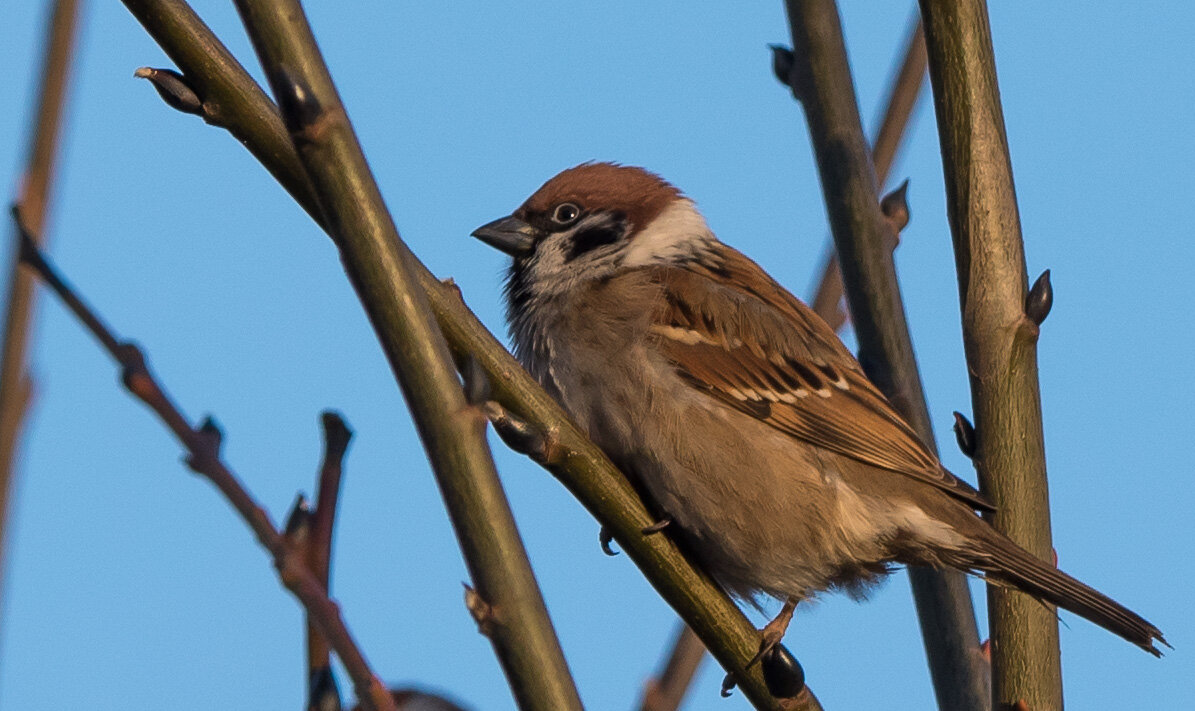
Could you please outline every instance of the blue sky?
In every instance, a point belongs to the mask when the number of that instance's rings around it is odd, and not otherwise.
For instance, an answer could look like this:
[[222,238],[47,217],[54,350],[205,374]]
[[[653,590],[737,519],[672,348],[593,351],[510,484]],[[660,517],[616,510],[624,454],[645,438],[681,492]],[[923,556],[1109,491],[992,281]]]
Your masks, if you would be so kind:
[[[497,664],[463,608],[460,583],[468,578],[403,402],[329,240],[229,135],[165,107],[133,69],[170,63],[119,3],[88,5],[50,234],[60,266],[121,333],[141,341],[166,384],[193,419],[212,412],[225,428],[227,458],[277,521],[299,489],[310,490],[319,453],[318,412],[336,407],[356,430],[342,496],[333,585],[351,626],[384,679],[444,689],[477,709],[514,708]],[[1080,618],[1062,613],[1066,699],[1072,708],[1178,708],[1195,695],[1194,630],[1184,593],[1192,588],[1191,370],[1194,251],[1189,214],[1195,183],[1193,12],[1185,3],[992,5],[994,41],[1031,276],[1052,268],[1056,305],[1042,332],[1040,359],[1054,532],[1061,566],[1158,623],[1176,649],[1160,662]],[[311,4],[312,22],[403,238],[436,274],[454,277],[469,304],[494,331],[504,333],[499,292],[503,257],[467,237],[472,228],[510,211],[554,172],[587,159],[619,160],[656,170],[694,197],[719,237],[749,253],[798,295],[810,295],[826,239],[825,214],[800,109],[770,75],[767,43],[789,41],[781,2],[693,11],[688,3],[536,3],[472,7],[364,2]],[[184,470],[178,448],[151,416],[120,390],[112,364],[55,302],[41,300],[34,357],[38,391],[21,460],[0,638],[0,706],[7,708],[299,708],[303,692],[301,615],[247,531],[209,486]],[[495,442],[495,457],[581,693],[590,709],[630,709],[672,632],[675,618],[627,559],[599,553],[596,524],[549,475]],[[863,605],[835,596],[799,613],[787,639],[827,709],[927,709],[933,700],[906,580],[901,573]],[[973,481],[972,470],[950,441],[951,410],[970,410],[936,132],[929,104],[923,101],[893,181],[910,178],[913,220],[896,255],[911,326],[946,464]],[[21,161],[41,35],[42,3],[10,2],[0,34],[0,62],[9,69],[0,89],[0,170],[12,194]],[[911,4],[851,1],[841,7],[865,125],[871,127],[908,23]],[[259,76],[230,3],[201,2],[195,8]],[[743,698],[718,699],[719,670],[708,660],[689,701],[693,709],[745,709]]]

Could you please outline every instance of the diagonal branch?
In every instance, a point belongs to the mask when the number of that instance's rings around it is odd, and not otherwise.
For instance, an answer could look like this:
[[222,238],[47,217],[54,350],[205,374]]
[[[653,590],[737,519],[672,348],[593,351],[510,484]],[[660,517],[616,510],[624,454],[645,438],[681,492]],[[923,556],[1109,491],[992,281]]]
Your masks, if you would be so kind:
[[[817,161],[832,232],[841,262],[848,300],[859,343],[859,359],[868,377],[878,386],[929,447],[934,439],[889,247],[895,225],[881,213],[876,177],[863,135],[837,7],[833,0],[787,0],[786,5],[793,38],[794,60],[789,83],[804,109]],[[962,572],[910,568],[910,577],[939,707],[972,711],[986,708],[988,696],[970,592]]]
[[447,348],[410,266],[414,259],[400,237],[382,199],[300,5],[294,0],[238,0],[236,5],[282,109],[283,118],[301,162],[315,189],[330,235],[338,245],[346,271],[367,312],[400,385],[425,448],[478,595],[493,612],[487,630],[518,704],[525,709],[564,710],[581,708],[581,702],[515,524],[485,438],[485,422],[480,410],[466,401]]
[[[989,520],[997,529],[1043,560],[1051,561],[1052,545],[1037,362],[1038,325],[1049,308],[1048,289],[1036,288],[1030,301],[1023,244],[986,5],[982,0],[921,1],[926,28],[932,84],[943,161],[948,212],[957,266],[965,351],[971,387],[976,432],[974,458],[981,489],[999,509]],[[1035,709],[1062,708],[1062,685],[1057,618],[1052,611],[1021,592],[988,586],[989,620],[992,641],[993,704],[1002,709],[1022,699]]]
[[39,249],[33,233],[23,223],[19,209],[13,209],[20,236],[21,261],[33,269],[121,366],[123,384],[128,391],[152,409],[188,452],[187,464],[192,470],[208,479],[226,498],[255,534],[259,542],[271,555],[281,581],[299,600],[326,640],[342,661],[353,681],[357,696],[375,711],[397,711],[388,692],[373,673],[344,622],[338,605],[329,598],[326,591],[299,553],[297,553],[220,457],[221,432],[210,417],[195,429],[150,372],[142,350],[133,342],[119,340],[95,313],[60,276]]
[[[48,22],[35,124],[31,127],[27,161],[18,202],[35,234],[40,236],[43,230],[55,167],[67,86],[69,82],[78,14],[78,0],[58,0],[53,6]],[[34,300],[33,280],[28,273],[20,269],[18,255],[14,252],[9,271],[0,368],[0,593],[3,587],[5,536],[14,485],[16,449],[32,394],[32,384],[26,363]],[[15,251],[20,242],[14,238],[11,242]]]
[[[410,262],[448,344],[459,361],[474,358],[492,384],[494,398],[539,431],[551,434],[557,456],[544,464],[609,531],[661,595],[699,635],[718,661],[734,676],[744,694],[759,709],[818,709],[808,689],[797,702],[777,700],[770,695],[759,667],[745,668],[759,646],[759,633],[732,601],[703,573],[696,568],[667,536],[642,535],[643,528],[655,522],[632,487],[598,448],[591,443],[464,304],[457,290],[441,283],[413,256]],[[262,92],[253,90],[254,82],[185,3],[174,0],[122,0],[170,56],[204,104],[220,104],[222,125],[239,138],[321,226],[326,226],[318,202],[278,113]]]

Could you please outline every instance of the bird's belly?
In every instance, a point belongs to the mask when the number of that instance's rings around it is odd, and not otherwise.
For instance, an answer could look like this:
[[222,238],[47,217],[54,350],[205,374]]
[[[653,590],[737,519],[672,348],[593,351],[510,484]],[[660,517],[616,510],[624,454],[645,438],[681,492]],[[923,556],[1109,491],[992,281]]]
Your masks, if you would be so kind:
[[744,598],[760,592],[780,597],[792,595],[804,597],[837,584],[850,588],[856,582],[870,582],[888,556],[884,542],[889,525],[823,461],[816,450],[679,382],[656,376],[657,388],[581,388],[580,392],[601,392],[603,401],[591,403],[568,397],[573,388],[563,387],[565,403],[596,442],[633,477],[677,527],[708,571],[730,591]]

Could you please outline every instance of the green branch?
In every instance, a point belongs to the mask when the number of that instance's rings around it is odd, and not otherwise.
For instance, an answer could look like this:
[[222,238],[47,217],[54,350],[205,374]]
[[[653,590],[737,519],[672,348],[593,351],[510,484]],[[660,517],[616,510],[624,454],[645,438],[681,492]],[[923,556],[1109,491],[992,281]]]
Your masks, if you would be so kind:
[[[792,90],[804,108],[852,317],[859,343],[859,359],[866,373],[931,448],[934,439],[891,255],[894,225],[881,213],[876,176],[863,134],[838,13],[834,0],[788,0],[786,4],[793,38],[794,60],[789,77]],[[963,573],[910,567],[910,576],[938,704],[943,708],[979,711],[986,708],[987,690],[970,592]]]
[[[452,352],[461,360],[473,359],[490,379],[494,399],[549,438],[553,457],[540,463],[560,480],[613,536],[660,594],[697,633],[756,708],[795,711],[821,709],[808,688],[796,699],[777,700],[769,693],[759,667],[745,668],[759,647],[759,632],[735,605],[705,574],[696,568],[667,536],[643,534],[642,529],[655,522],[625,478],[570,420],[556,402],[542,390],[460,299],[459,291],[435,278],[414,256],[409,262]],[[177,0],[124,0],[125,4],[173,60],[204,106],[218,106],[219,121],[208,121],[227,129],[247,147],[321,226],[326,225],[314,193],[279,115],[264,93],[252,90],[253,81],[186,4]]]
[[[957,264],[965,349],[971,386],[976,437],[975,462],[982,492],[998,507],[990,523],[1042,560],[1051,561],[1052,549],[1036,350],[1038,323],[1025,315],[1028,287],[1023,245],[986,6],[983,0],[921,0],[944,171],[948,212]],[[1057,620],[1053,611],[1021,592],[989,586],[988,595],[992,650],[993,701],[996,708],[1006,708],[1022,700],[1035,709],[1062,708],[1062,687]]]

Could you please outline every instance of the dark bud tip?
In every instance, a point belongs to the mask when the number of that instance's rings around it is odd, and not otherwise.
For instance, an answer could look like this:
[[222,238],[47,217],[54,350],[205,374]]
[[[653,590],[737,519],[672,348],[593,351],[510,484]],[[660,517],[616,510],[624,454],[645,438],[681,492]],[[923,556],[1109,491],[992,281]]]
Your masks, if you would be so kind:
[[721,685],[720,694],[721,698],[729,698],[732,694],[733,689],[737,686],[737,681],[733,673],[727,673],[724,677]]
[[909,182],[907,178],[902,184],[882,198],[880,203],[882,212],[898,233],[908,225],[910,218],[910,213],[907,200]]
[[289,130],[293,133],[301,132],[315,123],[323,112],[323,108],[308,85],[284,66],[279,69],[274,85],[280,110]]
[[805,688],[805,676],[802,666],[783,644],[776,644],[761,660],[761,669],[765,683],[770,693],[777,698],[794,698]]
[[284,536],[293,543],[297,539],[306,535],[310,528],[312,513],[308,502],[302,493],[298,493],[287,517],[284,529]]
[[488,377],[475,357],[471,356],[462,364],[461,370],[466,401],[472,406],[480,406],[491,399],[492,389]]
[[321,424],[324,431],[325,440],[330,450],[336,453],[343,453],[352,437],[353,433],[340,413],[330,410],[325,410],[320,414]]
[[974,458],[976,443],[976,435],[975,430],[972,424],[964,415],[957,411],[953,413],[955,421],[953,428],[959,448],[969,458]]
[[1025,311],[1027,317],[1038,326],[1042,324],[1052,309],[1053,295],[1050,277],[1050,270],[1046,269],[1038,278],[1031,287],[1026,300]]
[[145,67],[140,67],[133,73],[136,78],[148,79],[164,101],[173,108],[182,112],[197,115],[203,115],[203,102],[189,84],[184,76],[174,70]]
[[775,76],[778,81],[785,86],[790,86],[790,81],[791,73],[794,62],[794,58],[792,50],[782,45],[774,44],[768,45],[772,53],[772,69]]
[[308,711],[341,711],[341,701],[339,691],[330,667],[323,666],[312,670],[309,679],[308,696]]
[[612,534],[607,527],[603,526],[600,529],[599,535],[600,545],[603,552],[608,556],[615,556],[619,553],[610,546],[614,539]]
[[222,440],[223,434],[221,429],[212,416],[208,415],[203,419],[197,431],[202,435],[213,440],[217,447]]

